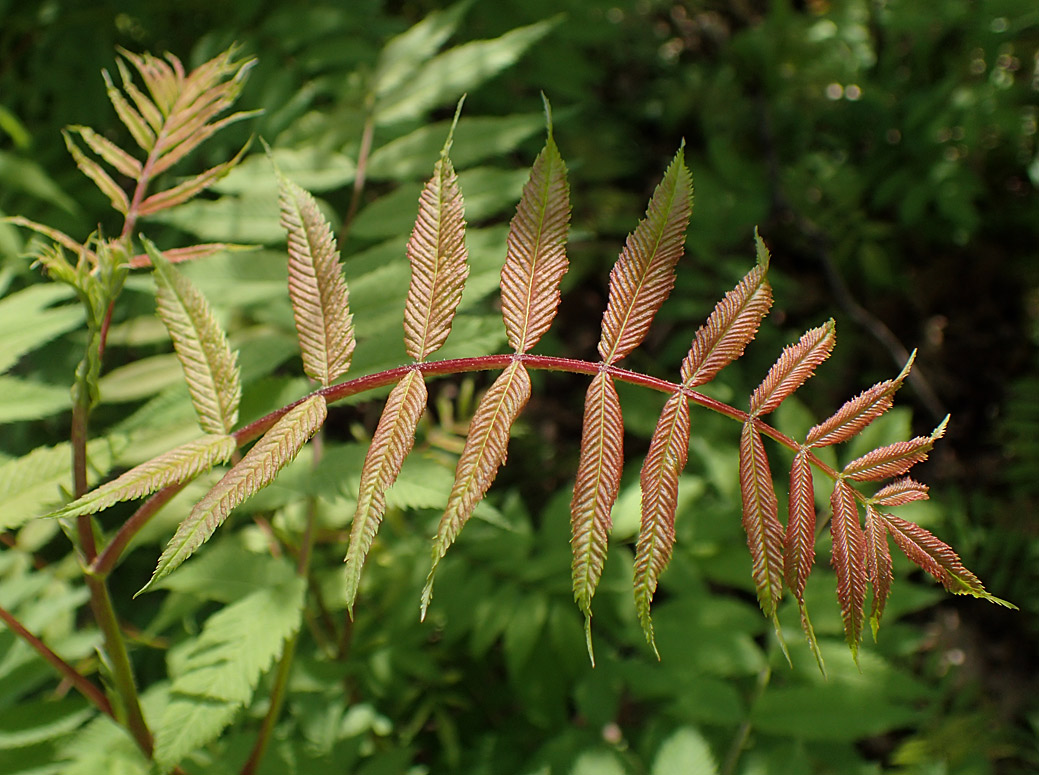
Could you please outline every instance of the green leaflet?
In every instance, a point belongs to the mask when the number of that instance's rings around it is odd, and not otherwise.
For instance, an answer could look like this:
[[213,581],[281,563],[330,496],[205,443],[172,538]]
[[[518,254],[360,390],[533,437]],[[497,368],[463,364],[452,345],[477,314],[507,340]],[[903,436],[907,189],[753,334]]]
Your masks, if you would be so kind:
[[169,485],[189,481],[214,465],[224,462],[229,459],[237,447],[235,437],[228,435],[211,435],[201,439],[191,441],[134,468],[48,516],[64,518],[99,512],[118,502],[139,498],[153,493]]
[[253,494],[272,482],[282,468],[288,464],[323,423],[327,415],[327,407],[323,395],[317,394],[310,397],[285,414],[205,496],[182,523],[161,556],[151,579],[137,594],[144,592],[186,560],[203,543],[208,539],[234,508]]
[[170,654],[170,672],[173,678],[169,702],[157,727],[155,738],[155,757],[162,769],[170,769],[195,749],[217,738],[242,706],[248,703],[261,677],[281,654],[286,642],[300,627],[306,587],[305,579],[295,575],[281,584],[257,590],[222,609],[207,620],[199,637],[190,642],[186,648]]
[[56,284],[42,284],[31,286],[0,300],[0,331],[4,332],[0,340],[0,373],[5,372],[15,365],[21,357],[83,323],[84,311],[81,305],[50,307],[57,302],[67,300],[73,296],[72,289]]
[[181,362],[201,428],[211,434],[228,434],[236,423],[241,392],[241,387],[236,355],[231,352],[225,335],[216,320],[205,297],[171,264],[167,261],[150,241],[142,240],[155,269],[154,275],[157,286],[157,311],[170,333],[178,358]]

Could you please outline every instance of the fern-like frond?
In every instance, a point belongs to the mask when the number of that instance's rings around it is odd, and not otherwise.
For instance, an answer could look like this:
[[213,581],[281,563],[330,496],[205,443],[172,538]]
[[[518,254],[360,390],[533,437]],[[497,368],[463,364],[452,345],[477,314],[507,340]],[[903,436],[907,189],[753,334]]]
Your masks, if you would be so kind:
[[348,290],[342,274],[340,258],[331,229],[312,195],[279,173],[281,223],[288,233],[288,275],[289,291],[306,374],[326,387],[348,369],[355,344],[352,320],[348,304]]
[[137,594],[144,592],[190,557],[201,544],[208,540],[235,507],[272,482],[280,470],[290,463],[306,443],[322,425],[327,415],[327,406],[323,396],[316,393],[286,413],[259,439],[249,451],[195,506],[187,518],[182,522],[161,556],[151,579]]
[[475,411],[464,446],[457,465],[455,478],[445,511],[440,520],[432,551],[432,565],[422,595],[421,609],[423,618],[431,600],[434,577],[439,563],[487,491],[506,459],[510,428],[530,397],[531,385],[529,374],[519,361],[514,360],[493,383],[481,400]]
[[176,353],[183,367],[190,394],[202,429],[209,434],[228,434],[237,422],[241,388],[236,355],[231,351],[225,335],[214,317],[206,299],[189,280],[173,267],[148,240],[143,241],[154,268],[154,275],[157,287],[157,312],[169,331]]
[[828,357],[835,343],[835,325],[832,319],[821,326],[807,331],[798,342],[786,347],[763,381],[750,397],[750,414],[756,417],[767,414],[776,409],[783,400],[798,389],[814,372],[815,368]]
[[555,143],[549,125],[549,134],[545,145],[535,161],[510,226],[505,262],[501,273],[502,309],[509,345],[518,353],[526,353],[550,327],[560,301],[559,284],[568,267],[566,246],[570,215],[569,190],[566,167]]
[[752,420],[743,424],[739,447],[739,475],[743,509],[742,519],[752,560],[752,574],[756,586],[759,605],[766,616],[773,617],[783,593],[784,565],[784,530],[778,519],[778,505],[766,452],[760,435]]
[[926,459],[935,442],[944,435],[949,419],[947,415],[929,437],[919,437],[878,448],[846,465],[842,474],[855,481],[876,481],[905,474],[910,468]]
[[915,350],[900,374],[894,379],[878,383],[847,402],[828,419],[809,430],[806,443],[808,447],[821,447],[847,441],[859,433],[892,406],[895,392],[900,388],[907,376],[915,358]]
[[412,448],[418,422],[426,406],[427,392],[421,373],[413,369],[391,391],[368,450],[361,472],[357,507],[354,514],[349,546],[346,556],[346,576],[345,599],[351,616],[364,562],[379,527],[386,508],[385,493],[397,478],[404,460]]
[[880,622],[893,581],[892,560],[887,539],[887,529],[883,519],[872,504],[867,504],[865,524],[866,558],[866,567],[868,580],[873,589],[873,598],[869,620],[873,637],[876,641]]
[[784,549],[784,570],[787,587],[793,592],[800,602],[803,598],[804,588],[815,558],[815,537],[816,515],[812,469],[806,448],[802,448],[795,456],[790,470],[789,510]]
[[856,660],[861,636],[867,580],[865,535],[860,525],[857,505],[852,487],[842,478],[838,478],[830,498],[832,511],[831,527],[832,543],[832,565],[837,575],[837,592],[847,642]]
[[[741,356],[746,346],[755,336],[761,321],[771,307],[772,299],[771,288],[767,279],[768,262],[766,249],[766,259],[755,266],[716,306],[707,321],[697,332],[694,342],[681,367],[681,374],[684,385],[694,387],[707,383],[724,367]],[[760,237],[756,237],[761,250],[765,250]]]
[[871,503],[889,508],[920,500],[926,500],[929,496],[929,488],[925,485],[914,480],[909,477],[903,477],[883,487],[870,499]]
[[411,267],[411,279],[404,311],[405,348],[409,356],[420,361],[438,349],[448,337],[469,271],[465,234],[464,204],[456,172],[448,155],[454,130],[454,124],[430,179],[425,185],[420,196],[418,214],[407,247],[407,253]]
[[114,480],[95,489],[57,511],[46,516],[58,518],[66,518],[99,512],[116,503],[149,495],[169,485],[189,481],[213,466],[225,462],[230,458],[237,447],[235,437],[228,435],[210,435],[181,445],[126,472]]
[[586,393],[579,461],[571,505],[572,578],[574,599],[585,615],[588,650],[592,654],[590,630],[591,602],[600,579],[607,553],[609,533],[612,524],[611,511],[618,495],[623,464],[623,423],[620,403],[612,378],[600,371],[593,379]]
[[651,197],[645,217],[630,235],[610,275],[609,296],[602,323],[602,336],[598,345],[598,351],[603,361],[611,365],[632,351],[644,338],[653,319],[674,285],[674,268],[684,249],[685,234],[692,208],[692,180],[684,159],[684,149],[680,148]]
[[991,595],[976,576],[964,566],[955,551],[924,528],[891,514],[878,512],[893,539],[908,559],[938,580],[949,591],[955,594],[967,594],[1011,608],[1016,607]]
[[690,432],[688,401],[683,393],[675,392],[666,402],[655,429],[640,475],[642,515],[634,566],[634,591],[636,612],[647,640],[656,652],[650,609],[652,599],[660,576],[671,559],[675,538],[674,526],[678,495],[678,480],[687,463]]

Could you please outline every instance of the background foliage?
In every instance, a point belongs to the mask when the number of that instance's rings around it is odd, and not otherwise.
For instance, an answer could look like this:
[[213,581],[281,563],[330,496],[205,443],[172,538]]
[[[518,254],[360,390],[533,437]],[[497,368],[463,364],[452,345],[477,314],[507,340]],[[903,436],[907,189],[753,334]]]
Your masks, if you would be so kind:
[[[38,4],[0,3],[0,214],[23,214],[83,238],[95,227],[116,231],[105,199],[75,170],[58,133],[67,124],[116,127],[97,72],[113,66],[114,47],[175,53],[196,65],[235,41],[258,59],[239,104],[266,113],[217,135],[194,162],[198,170],[229,159],[254,132],[268,140],[283,171],[321,196],[329,214],[350,226],[341,236],[357,329],[356,374],[403,363],[399,324],[406,265],[401,261],[419,190],[440,148],[458,93],[470,92],[452,153],[467,201],[473,271],[445,357],[501,349],[505,339],[486,299],[497,283],[507,218],[541,140],[540,89],[554,101],[557,141],[572,171],[575,233],[560,322],[548,336],[553,353],[586,356],[594,347],[609,267],[679,139],[684,136],[696,193],[688,249],[676,289],[633,368],[672,374],[715,299],[747,269],[755,224],[773,247],[774,322],[716,387],[725,399],[747,394],[794,332],[835,314],[841,345],[815,380],[812,407],[785,405],[776,420],[782,430],[800,431],[867,384],[896,374],[907,348],[920,347],[912,413],[899,410],[870,430],[864,448],[929,430],[947,410],[954,421],[924,477],[938,500],[913,515],[952,543],[995,593],[1022,606],[1021,615],[945,597],[902,565],[879,644],[863,648],[860,674],[845,651],[828,569],[819,567],[807,590],[831,673],[824,682],[799,642],[788,669],[755,607],[739,512],[733,423],[697,411],[677,528],[679,541],[655,611],[659,664],[646,651],[630,606],[630,543],[637,527],[637,465],[625,478],[596,614],[597,668],[590,669],[570,589],[567,507],[579,436],[581,384],[542,374],[492,496],[438,572],[437,598],[424,625],[416,616],[431,535],[482,375],[434,383],[431,411],[365,573],[353,624],[345,618],[340,561],[360,465],[378,410],[365,406],[334,411],[322,464],[312,473],[304,460],[242,509],[253,514],[168,581],[168,595],[131,601],[179,518],[174,512],[150,526],[113,580],[118,611],[133,633],[143,688],[189,658],[184,645],[221,610],[250,610],[248,579],[285,575],[288,561],[255,552],[300,517],[301,493],[318,492],[323,502],[316,585],[323,606],[309,612],[290,701],[267,765],[272,772],[683,772],[697,756],[720,772],[1013,773],[1039,767],[1034,662],[1039,606],[1039,542],[1035,535],[1039,365],[1039,147],[1039,16],[1030,0],[942,0],[926,9],[902,2],[473,2],[445,12],[443,49],[457,52],[458,68],[413,51],[400,76],[377,71],[385,44],[442,4],[426,2],[132,4],[55,0]],[[164,248],[186,238],[265,243],[260,252],[215,257],[188,270],[219,310],[241,352],[246,421],[308,390],[280,367],[295,356],[274,181],[260,153],[221,183],[216,194],[146,228]],[[183,441],[191,415],[164,333],[131,278],[114,326],[95,427],[94,465],[125,468]],[[135,748],[104,720],[90,720],[79,697],[56,698],[48,667],[4,629],[0,645],[0,771],[93,772],[134,765]],[[0,306],[5,353],[23,335],[29,357],[3,362],[9,376],[44,386],[21,398],[6,381],[0,464],[68,438],[68,377],[78,358],[77,319],[55,287],[40,287],[36,311]],[[0,597],[67,659],[92,660],[97,633],[76,628],[86,597],[54,523],[32,523],[5,534],[0,560]],[[32,461],[33,486],[4,494],[3,527],[54,504],[69,456],[61,449]],[[0,224],[0,286],[8,295],[39,280],[24,258],[26,234]],[[235,772],[251,741],[254,706],[194,768]],[[643,453],[662,399],[622,390],[631,453]],[[355,194],[368,109],[375,115],[363,190]],[[797,633],[796,610],[783,610],[787,630]]]

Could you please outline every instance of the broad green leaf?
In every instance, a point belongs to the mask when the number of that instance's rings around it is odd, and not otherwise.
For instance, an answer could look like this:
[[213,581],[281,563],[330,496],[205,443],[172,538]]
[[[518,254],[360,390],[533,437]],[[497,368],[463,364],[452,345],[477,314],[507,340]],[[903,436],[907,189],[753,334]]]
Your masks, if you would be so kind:
[[84,310],[80,304],[51,307],[57,302],[71,298],[74,294],[72,289],[62,285],[52,284],[37,284],[16,292],[0,300],[0,373],[4,373],[14,366],[22,357],[66,332],[82,325],[84,320]]
[[3,399],[0,403],[0,423],[9,423],[18,421],[33,420],[48,417],[71,408],[71,397],[69,389],[5,375],[0,377],[0,395]]
[[462,18],[472,4],[472,0],[464,0],[453,4],[449,9],[433,11],[407,30],[389,41],[380,53],[373,79],[372,89],[375,94],[381,96],[399,87],[412,77],[441,47],[454,32]]
[[627,775],[627,771],[615,753],[605,750],[590,750],[582,753],[577,759],[569,775]]
[[241,396],[241,386],[238,365],[224,333],[217,322],[207,301],[194,285],[167,261],[151,242],[144,240],[144,244],[155,268],[154,275],[157,287],[157,311],[169,331],[182,366],[202,430],[211,434],[228,434],[237,422],[238,406]]
[[[278,184],[277,177],[272,174],[271,163],[286,176],[310,192],[321,192],[337,189],[353,182],[356,174],[356,164],[353,159],[346,155],[315,146],[275,148],[270,151],[270,157],[261,153],[253,154],[247,157],[223,178],[211,186],[212,190],[222,194],[243,195],[266,189],[273,198],[277,196]],[[436,153],[436,147],[423,161],[426,168],[432,155]],[[371,160],[368,173],[371,179]]]
[[215,200],[195,199],[170,210],[164,210],[149,216],[149,220],[173,226],[206,241],[254,244],[276,244],[284,241],[284,231],[279,224],[279,213],[277,197],[273,190],[248,191],[241,196],[222,196]]
[[650,775],[717,775],[718,769],[710,747],[700,732],[693,727],[682,727],[671,734],[661,745],[653,761]]
[[88,493],[49,516],[63,518],[99,512],[118,502],[139,498],[153,493],[171,484],[178,484],[192,479],[212,466],[227,461],[238,447],[234,437],[229,435],[211,435],[204,438],[184,444],[130,470],[115,479]]
[[144,592],[186,560],[201,544],[207,540],[235,507],[275,479],[279,471],[291,461],[324,422],[327,414],[327,408],[324,397],[317,393],[286,413],[204,497],[181,524],[161,556],[151,579],[137,594]]
[[376,101],[375,117],[378,124],[388,124],[421,117],[425,112],[439,105],[457,100],[463,93],[473,90],[516,62],[531,46],[542,38],[559,22],[558,18],[514,29],[497,38],[470,42],[448,50],[432,59],[419,70],[400,80],[397,86],[382,90]]
[[75,730],[94,715],[94,709],[86,705],[82,698],[76,696],[57,701],[51,700],[23,701],[14,706],[0,710],[0,750],[17,749],[67,735]]
[[260,679],[282,652],[286,642],[300,627],[307,582],[295,575],[285,583],[260,589],[225,607],[207,619],[199,636],[184,649],[170,655],[170,700],[156,729],[156,761],[168,770],[193,751],[218,737],[240,708],[249,702]]

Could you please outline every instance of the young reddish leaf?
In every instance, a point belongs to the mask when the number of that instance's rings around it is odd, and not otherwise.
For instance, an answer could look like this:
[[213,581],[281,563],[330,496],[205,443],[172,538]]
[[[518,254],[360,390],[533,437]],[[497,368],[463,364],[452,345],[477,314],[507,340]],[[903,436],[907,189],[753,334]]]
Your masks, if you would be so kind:
[[73,141],[68,131],[63,130],[62,133],[67,147],[77,166],[109,199],[114,209],[123,214],[127,214],[129,209],[129,200],[126,194],[99,164],[86,156],[83,152]]
[[75,125],[67,127],[68,132],[76,132],[91,149],[95,153],[119,172],[125,176],[136,180],[142,174],[142,164],[135,158],[102,135],[98,134],[88,127]]
[[228,434],[237,422],[241,388],[237,357],[230,349],[226,336],[216,320],[206,299],[188,279],[167,262],[151,242],[144,238],[143,242],[154,267],[154,276],[157,287],[157,312],[169,331],[177,356],[183,367],[188,387],[201,429],[210,434]]
[[920,500],[927,500],[929,487],[908,477],[904,477],[893,482],[880,489],[873,497],[870,502],[880,506],[893,507]]
[[893,580],[892,567],[892,560],[887,540],[887,531],[884,521],[872,504],[867,504],[865,526],[867,576],[873,589],[873,597],[870,618],[870,624],[874,641],[876,641],[880,622]]
[[692,180],[684,160],[684,149],[680,148],[651,197],[645,217],[630,235],[611,273],[608,303],[602,322],[602,336],[597,349],[603,361],[611,365],[632,351],[644,338],[655,315],[674,286],[674,268],[684,249],[685,234],[692,208]]
[[786,584],[800,602],[803,597],[804,588],[815,558],[815,535],[816,515],[813,476],[807,448],[802,448],[794,457],[790,473],[789,514],[784,547],[784,568]]
[[[170,264],[175,264],[202,259],[220,252],[228,252],[256,250],[259,246],[253,245],[245,245],[230,243],[204,243],[190,246],[170,249],[163,252],[163,256]],[[146,253],[133,256],[129,261],[129,267],[136,268],[151,266],[151,260]]]
[[924,528],[888,513],[879,513],[892,537],[910,561],[917,565],[938,580],[949,591],[955,594],[967,594],[1012,608],[1014,606],[988,593],[981,582],[972,572],[965,568],[955,551]]
[[155,177],[174,165],[202,143],[221,129],[231,124],[262,114],[262,110],[240,111],[203,126],[194,126],[184,127],[171,137],[165,139],[157,148],[162,154],[155,162],[151,169],[151,175]]
[[832,319],[821,326],[807,331],[796,344],[787,346],[764,380],[750,397],[750,414],[756,417],[767,414],[775,410],[783,400],[799,388],[814,372],[815,368],[828,357],[835,343],[835,325]]
[[843,478],[838,478],[831,496],[832,519],[831,524],[832,546],[832,562],[837,578],[837,591],[847,642],[856,660],[861,634],[867,581],[865,537],[860,524],[854,493],[851,487]]
[[807,608],[803,600],[798,599],[798,603],[801,625],[804,632],[811,651],[824,678],[827,676],[824,660],[811,621],[809,617]]
[[385,493],[396,479],[406,457],[412,448],[418,422],[426,406],[427,392],[421,373],[415,370],[409,372],[391,391],[374,434],[361,471],[358,500],[353,519],[349,547],[346,557],[346,584],[345,595],[348,611],[351,615],[365,559],[381,523],[386,508]]
[[623,464],[623,423],[619,398],[611,378],[605,372],[598,372],[586,393],[579,463],[571,504],[572,551],[573,555],[572,572],[574,598],[585,615],[586,635],[590,657],[592,653],[590,631],[591,601],[600,578],[606,557],[609,533],[612,524],[611,511],[618,495]]
[[784,530],[778,519],[778,503],[774,490],[769,464],[761,437],[752,421],[747,421],[742,428],[739,450],[739,473],[743,510],[743,523],[752,560],[752,573],[756,586],[759,605],[766,616],[772,617],[783,594],[784,564]]
[[636,612],[647,640],[659,658],[654,639],[650,608],[659,577],[670,561],[675,539],[674,525],[678,494],[678,481],[687,461],[690,436],[689,408],[685,394],[673,393],[666,403],[657,424],[640,476],[642,504],[641,526],[637,543],[634,567],[634,591]]
[[22,226],[45,236],[62,246],[68,249],[78,256],[84,256],[92,265],[96,266],[98,262],[97,255],[86,247],[78,242],[68,235],[61,231],[21,216],[7,216],[0,219],[0,223],[9,223],[15,225]]
[[331,229],[313,197],[306,191],[279,173],[281,223],[288,233],[288,275],[289,291],[306,374],[326,387],[349,368],[355,343],[347,286],[342,274],[340,258]]
[[876,481],[904,474],[913,466],[926,459],[935,442],[944,435],[949,419],[947,415],[929,437],[917,437],[908,441],[899,442],[878,448],[851,462],[845,467],[842,474],[855,481]]
[[327,408],[324,397],[316,393],[283,415],[195,506],[187,518],[182,522],[161,556],[151,579],[137,594],[143,593],[185,561],[203,543],[208,540],[235,507],[272,482],[281,470],[292,461],[305,444],[322,425],[327,415]]
[[66,518],[99,512],[116,503],[149,495],[171,484],[178,484],[193,479],[213,466],[224,462],[230,458],[237,447],[235,437],[228,435],[209,435],[204,438],[185,443],[126,472],[117,478],[89,492],[80,498],[48,516],[58,518]]
[[469,271],[465,241],[464,205],[455,171],[448,155],[454,130],[453,126],[432,175],[420,195],[418,215],[407,248],[411,269],[411,279],[404,314],[405,347],[409,356],[420,361],[438,349],[448,337]]
[[495,381],[480,402],[474,414],[464,446],[456,468],[455,480],[434,541],[431,567],[422,595],[421,611],[423,619],[432,597],[432,587],[437,566],[487,491],[506,459],[510,428],[530,397],[531,385],[528,373],[519,361],[514,360]]
[[689,387],[695,387],[709,382],[722,368],[742,355],[746,346],[755,336],[761,321],[768,311],[772,302],[771,289],[766,276],[768,267],[766,250],[766,260],[756,265],[716,306],[705,324],[698,330],[692,346],[681,367],[681,374],[684,384]]
[[106,71],[102,71],[102,75],[105,81],[107,94],[115,109],[118,117],[127,128],[134,139],[142,150],[150,153],[154,146],[156,138],[155,134],[141,115],[126,99],[114,84]]
[[134,82],[130,70],[122,60],[115,61],[121,77],[123,91],[130,96],[141,116],[148,124],[151,130],[157,133],[162,127],[164,121],[163,114],[151,99],[138,89]]
[[169,114],[183,87],[185,72],[182,64],[178,58],[171,54],[166,54],[170,64],[157,57],[147,53],[139,55],[120,47],[119,51],[124,58],[131,62],[140,74],[154,102],[163,115]]
[[559,284],[568,267],[566,247],[570,213],[569,189],[566,176],[566,168],[554,141],[549,123],[547,142],[534,163],[509,229],[506,257],[501,276],[502,309],[509,345],[518,353],[526,353],[549,328],[559,305]]
[[915,358],[915,350],[900,374],[894,379],[878,383],[847,402],[833,415],[825,421],[813,427],[807,435],[807,447],[820,447],[846,441],[855,436],[892,406],[894,394],[901,386],[907,376]]
[[148,197],[138,206],[138,213],[142,216],[147,215],[182,204],[192,198],[224,177],[240,160],[249,146],[247,142],[232,159],[207,170],[169,189],[159,192]]

